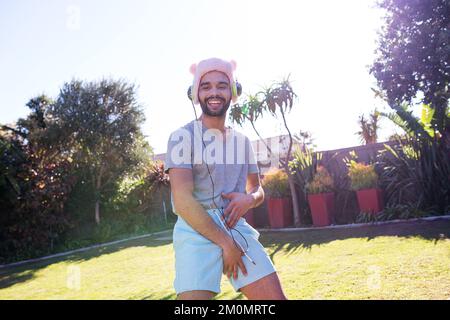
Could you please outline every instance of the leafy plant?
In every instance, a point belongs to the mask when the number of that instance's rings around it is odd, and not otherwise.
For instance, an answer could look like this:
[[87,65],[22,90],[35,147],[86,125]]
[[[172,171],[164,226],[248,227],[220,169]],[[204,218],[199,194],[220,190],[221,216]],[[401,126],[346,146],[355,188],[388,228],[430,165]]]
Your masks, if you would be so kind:
[[404,103],[399,106],[392,106],[393,112],[379,112],[380,115],[392,121],[396,125],[402,129],[408,136],[425,137],[429,139],[434,138],[435,132],[432,126],[432,121],[435,110],[426,104],[422,104],[421,109],[421,117],[419,118],[413,115],[413,113],[411,109],[411,105]]
[[293,154],[293,159],[289,163],[289,167],[294,178],[294,182],[297,186],[299,197],[299,202],[301,213],[301,220],[302,224],[309,224],[312,220],[310,209],[307,196],[307,184],[312,181],[317,170],[318,165],[322,159],[322,153],[318,152],[314,152],[312,148],[305,147],[304,149],[296,149]]
[[395,206],[389,206],[379,213],[378,212],[378,217],[380,221],[394,220],[401,219],[401,220],[406,219],[422,218],[423,217],[430,216],[431,214],[424,210],[422,210],[412,205],[397,205]]
[[361,163],[356,162],[352,160],[348,168],[350,172],[348,172],[350,180],[351,185],[351,189],[356,191],[358,190],[376,188],[378,183],[378,176],[375,170],[374,165],[368,165]]
[[440,138],[436,135],[432,140],[421,137],[409,137],[398,141],[398,145],[393,147],[385,145],[385,149],[379,156],[379,165],[383,168],[380,179],[386,191],[387,201],[388,205],[408,204],[409,203],[424,210],[433,210],[444,214],[448,210],[450,202],[450,166],[449,147],[444,140]]
[[0,157],[0,167],[3,179],[0,180],[0,262],[7,261],[14,257],[25,259],[37,253],[45,254],[52,250],[55,244],[71,225],[70,219],[64,210],[64,206],[73,184],[74,180],[67,175],[69,163],[65,161],[47,163],[42,161],[37,155],[30,142],[26,145],[20,145],[18,141],[9,141],[0,136],[0,147],[4,152]]
[[151,186],[156,189],[169,186],[169,175],[164,172],[164,163],[160,161],[156,161],[156,162],[150,164],[148,169],[146,173],[146,179]]
[[433,215],[431,213],[420,209],[413,205],[406,205],[398,204],[396,205],[388,206],[384,208],[384,210],[378,213],[368,213],[362,212],[357,216],[356,221],[358,223],[366,223],[386,221],[395,220],[404,220],[425,217]]
[[325,167],[321,166],[319,166],[315,175],[314,176],[313,180],[307,184],[307,192],[310,194],[315,194],[332,192],[333,190],[333,179]]
[[137,176],[126,176],[120,181],[117,192],[109,201],[108,206],[115,211],[119,211],[126,212],[129,217],[133,216],[137,213],[149,215],[156,215],[160,213],[162,200],[167,200],[169,196],[169,178],[168,174],[164,173],[163,163],[158,161],[149,164],[142,170],[142,174]]
[[297,180],[296,183],[300,185],[303,188],[306,184],[312,180],[322,159],[322,153],[318,152],[314,152],[313,149],[306,148],[304,149],[296,149],[293,153],[293,159],[289,163],[289,167],[292,174],[296,176]]
[[266,173],[262,181],[262,186],[266,195],[271,198],[282,198],[290,196],[290,192],[287,173],[283,170],[275,168],[273,168]]
[[378,216],[377,214],[370,213],[364,212],[360,212],[362,213],[359,213],[355,220],[356,223],[370,223],[377,222],[379,221]]

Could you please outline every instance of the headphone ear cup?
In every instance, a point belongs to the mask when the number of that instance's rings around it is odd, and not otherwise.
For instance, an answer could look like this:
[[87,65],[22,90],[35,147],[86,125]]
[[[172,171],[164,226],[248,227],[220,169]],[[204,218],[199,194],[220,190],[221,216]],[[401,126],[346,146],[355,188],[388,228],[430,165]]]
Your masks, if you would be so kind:
[[192,97],[192,86],[189,86],[187,93],[187,95],[190,101],[191,99],[191,102],[193,98]]
[[240,96],[242,93],[242,87],[240,83],[236,81],[236,84],[237,96]]

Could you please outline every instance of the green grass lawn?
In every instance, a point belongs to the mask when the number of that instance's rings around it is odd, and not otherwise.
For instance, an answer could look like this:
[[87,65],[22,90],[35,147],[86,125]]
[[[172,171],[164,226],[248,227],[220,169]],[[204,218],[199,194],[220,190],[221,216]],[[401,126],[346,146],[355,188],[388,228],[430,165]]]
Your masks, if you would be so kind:
[[[406,222],[398,224],[347,229],[298,231],[294,232],[262,232],[260,238],[276,267],[288,298],[293,299],[450,299],[450,220],[440,220],[431,222]],[[13,268],[0,270],[0,299],[175,299],[172,285],[174,277],[174,257],[171,240],[157,240],[156,236],[92,250],[79,254]],[[227,279],[222,277],[222,292],[215,299],[244,299],[242,295],[234,292]]]

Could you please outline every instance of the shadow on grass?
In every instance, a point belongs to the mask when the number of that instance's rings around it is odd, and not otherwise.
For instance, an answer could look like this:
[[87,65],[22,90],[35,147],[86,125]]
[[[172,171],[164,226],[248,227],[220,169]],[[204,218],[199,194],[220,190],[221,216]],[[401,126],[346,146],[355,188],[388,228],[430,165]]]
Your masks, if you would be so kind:
[[164,246],[172,243],[172,240],[155,240],[160,236],[151,236],[146,238],[131,240],[117,244],[90,249],[84,252],[76,253],[66,256],[58,257],[14,267],[0,269],[0,289],[4,289],[18,283],[25,282],[34,278],[34,273],[49,266],[50,265],[61,262],[72,262],[76,263],[85,261],[105,255],[115,253],[129,248],[142,246],[145,247],[155,247]]
[[176,300],[176,293],[171,293],[166,295],[162,297],[161,297],[155,294],[152,294],[144,297],[140,300]]
[[[143,297],[142,300],[176,300],[177,296],[175,292],[174,292],[161,297],[162,296],[156,295],[158,294],[153,294]],[[243,294],[239,292],[236,296],[230,299],[231,300],[240,300],[245,299],[245,298]],[[212,300],[222,300],[226,293],[221,293],[216,295],[215,295]]]
[[262,233],[260,240],[264,247],[269,247],[274,248],[270,255],[272,262],[276,253],[281,252],[288,254],[292,254],[302,250],[310,250],[315,245],[319,246],[337,240],[342,240],[354,238],[363,238],[369,241],[381,236],[416,237],[432,241],[436,244],[438,241],[450,238],[450,220],[441,219],[433,221],[418,221],[404,222],[386,225],[374,225],[344,229],[313,230],[315,229],[302,231],[282,232],[266,232]]
[[[265,232],[261,234],[260,241],[266,247],[270,247],[274,248],[270,256],[273,262],[276,253],[281,252],[289,254],[295,253],[299,250],[309,250],[315,245],[319,246],[336,240],[342,240],[354,238],[363,238],[369,241],[380,236],[417,237],[433,241],[436,243],[441,240],[450,238],[450,221],[442,219],[433,221],[423,221],[405,222],[388,225],[375,225],[345,229],[311,230],[286,232]],[[86,261],[106,254],[110,254],[133,247],[143,246],[146,247],[155,247],[164,246],[172,243],[172,240],[156,240],[157,236],[151,236],[151,237],[129,241],[113,245],[92,249],[85,252],[73,254],[69,256],[60,257],[16,267],[0,270],[0,290],[19,283],[28,281],[34,279],[34,273],[52,264],[62,262],[77,262]],[[161,299],[174,299],[173,295],[169,294]],[[151,299],[151,295],[143,299]],[[235,299],[239,299],[242,297],[238,295]]]
[[34,271],[28,271],[30,272],[20,273],[14,273],[10,275],[6,276],[0,276],[0,289],[3,289],[14,285],[18,283],[28,281],[34,278]]

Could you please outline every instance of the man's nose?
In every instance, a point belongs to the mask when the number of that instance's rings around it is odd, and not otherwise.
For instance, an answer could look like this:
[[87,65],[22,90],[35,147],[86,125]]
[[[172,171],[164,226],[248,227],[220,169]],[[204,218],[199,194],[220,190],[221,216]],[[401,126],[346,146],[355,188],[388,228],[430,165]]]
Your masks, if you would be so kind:
[[217,88],[212,88],[211,91],[211,96],[213,97],[220,96],[219,91]]

